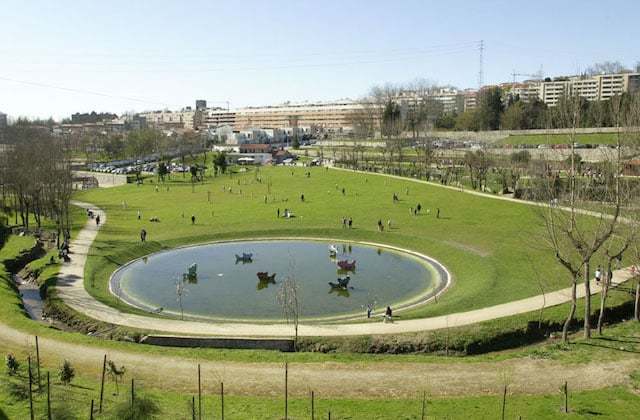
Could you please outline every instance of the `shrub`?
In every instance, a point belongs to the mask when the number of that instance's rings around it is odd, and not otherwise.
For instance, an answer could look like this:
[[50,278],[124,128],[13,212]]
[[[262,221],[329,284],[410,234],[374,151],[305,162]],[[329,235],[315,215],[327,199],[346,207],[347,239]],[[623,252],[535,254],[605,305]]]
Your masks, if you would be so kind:
[[58,373],[59,380],[65,385],[69,385],[75,376],[75,371],[71,364],[68,360],[64,360],[63,364],[60,369]]
[[140,420],[155,419],[160,410],[158,405],[155,400],[143,395],[137,395],[133,405],[132,406],[130,401],[125,400],[119,403],[115,408],[113,412],[112,418],[120,420]]
[[18,371],[20,365],[15,356],[11,353],[10,353],[6,355],[5,360],[5,364],[8,375],[12,376],[16,374]]

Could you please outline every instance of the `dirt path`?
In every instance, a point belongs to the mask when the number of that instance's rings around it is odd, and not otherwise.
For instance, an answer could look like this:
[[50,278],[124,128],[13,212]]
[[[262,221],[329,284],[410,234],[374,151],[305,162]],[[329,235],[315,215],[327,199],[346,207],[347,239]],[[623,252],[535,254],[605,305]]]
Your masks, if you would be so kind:
[[[99,302],[86,291],[83,282],[84,267],[88,253],[100,227],[90,219],[70,245],[71,262],[63,265],[59,273],[57,288],[58,294],[70,307],[92,318],[105,322],[145,330],[152,330],[181,335],[203,335],[245,337],[289,337],[293,335],[293,325],[279,324],[265,324],[183,321],[175,319],[164,319],[125,313]],[[571,289],[567,288],[545,294],[493,306],[470,311],[428,318],[401,320],[391,323],[382,323],[301,324],[299,328],[299,336],[338,336],[392,334],[433,330],[470,325],[476,323],[534,311],[571,301]],[[614,286],[624,282],[633,277],[631,269],[623,269],[614,271],[612,282]],[[103,225],[107,220],[107,214],[88,203],[74,202],[78,206],[91,209],[99,215]],[[600,287],[592,280],[591,293],[595,294],[600,291]],[[584,287],[580,287],[577,294],[580,299],[585,296]]]
[[[566,379],[574,390],[586,390],[627,383],[629,374],[640,367],[640,360],[635,357],[619,361],[595,362],[584,364],[562,364],[556,361],[526,358],[495,362],[472,362],[466,361],[443,363],[333,363],[293,363],[289,365],[289,388],[292,395],[305,396],[311,388],[322,397],[369,398],[388,398],[415,397],[419,391],[426,390],[433,396],[445,396],[498,394],[501,390],[504,376],[508,378],[510,391],[516,393],[538,394],[555,392]],[[95,378],[99,379],[102,358],[105,353],[119,365],[126,366],[128,375],[137,379],[144,386],[153,387],[162,383],[162,388],[191,393],[196,391],[195,380],[198,360],[167,356],[149,355],[134,352],[106,350],[99,347],[89,347],[48,338],[39,338],[41,357],[45,366],[58,367],[65,357],[82,371]],[[221,380],[225,382],[225,390],[232,394],[243,395],[278,396],[282,394],[284,373],[283,365],[279,363],[252,363],[200,361],[205,392],[214,392]],[[0,350],[33,349],[34,338],[0,323]]]

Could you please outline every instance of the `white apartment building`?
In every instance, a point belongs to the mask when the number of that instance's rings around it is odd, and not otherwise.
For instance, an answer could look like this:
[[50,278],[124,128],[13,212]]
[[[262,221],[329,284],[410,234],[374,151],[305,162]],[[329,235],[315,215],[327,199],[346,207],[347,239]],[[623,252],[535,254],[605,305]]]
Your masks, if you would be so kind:
[[558,78],[547,81],[526,81],[522,83],[511,85],[511,91],[513,95],[519,95],[522,100],[529,101],[536,97],[548,106],[556,106],[561,97],[568,95],[577,95],[590,101],[607,100],[614,96],[629,92],[634,92],[640,90],[640,73],[619,73],[589,76],[575,76]]
[[238,108],[234,110],[212,109],[208,110],[203,118],[203,122],[206,127],[215,127],[223,125],[231,125],[235,131],[254,129],[290,129],[296,126],[300,128],[305,127],[328,132],[345,132],[353,129],[353,116],[364,110],[364,106],[359,102],[350,100],[341,101],[286,104],[270,106]]
[[201,124],[202,120],[202,112],[194,110],[188,107],[180,111],[173,111],[165,110],[139,113],[140,116],[145,118],[148,126],[158,128],[196,129]]

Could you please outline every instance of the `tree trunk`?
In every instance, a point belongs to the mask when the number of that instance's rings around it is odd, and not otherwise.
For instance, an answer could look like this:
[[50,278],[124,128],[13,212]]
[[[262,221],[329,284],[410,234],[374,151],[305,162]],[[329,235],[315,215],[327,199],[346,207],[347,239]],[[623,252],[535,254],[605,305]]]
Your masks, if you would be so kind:
[[[600,310],[598,319],[597,328],[598,335],[602,335],[602,327],[604,320],[604,314],[606,305],[606,301],[608,290],[609,285],[611,281],[608,274],[607,274],[601,292]],[[610,262],[608,267],[607,272],[608,273],[611,272],[610,267]]]
[[568,332],[570,324],[573,319],[575,315],[576,309],[576,303],[577,299],[576,295],[577,285],[577,280],[578,278],[576,274],[573,279],[572,286],[572,294],[571,307],[570,312],[563,326],[562,339],[565,344],[568,340]]
[[585,297],[584,320],[584,338],[591,338],[591,322],[590,318],[591,312],[590,274],[590,265],[588,261],[584,265],[584,275]]
[[636,284],[635,303],[634,313],[634,317],[636,321],[640,321],[640,282],[639,280]]

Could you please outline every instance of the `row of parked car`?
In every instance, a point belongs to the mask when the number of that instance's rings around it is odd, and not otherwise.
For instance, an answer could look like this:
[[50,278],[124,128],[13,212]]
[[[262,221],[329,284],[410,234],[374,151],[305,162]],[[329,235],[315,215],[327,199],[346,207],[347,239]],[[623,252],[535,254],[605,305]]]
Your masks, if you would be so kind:
[[[127,175],[128,174],[134,174],[140,172],[145,172],[152,173],[156,172],[158,164],[157,162],[144,163],[127,161],[123,164],[122,162],[94,163],[88,165],[88,169],[95,172]],[[190,168],[189,166],[184,166],[173,162],[168,165],[168,170],[173,173],[180,173],[189,172]]]

